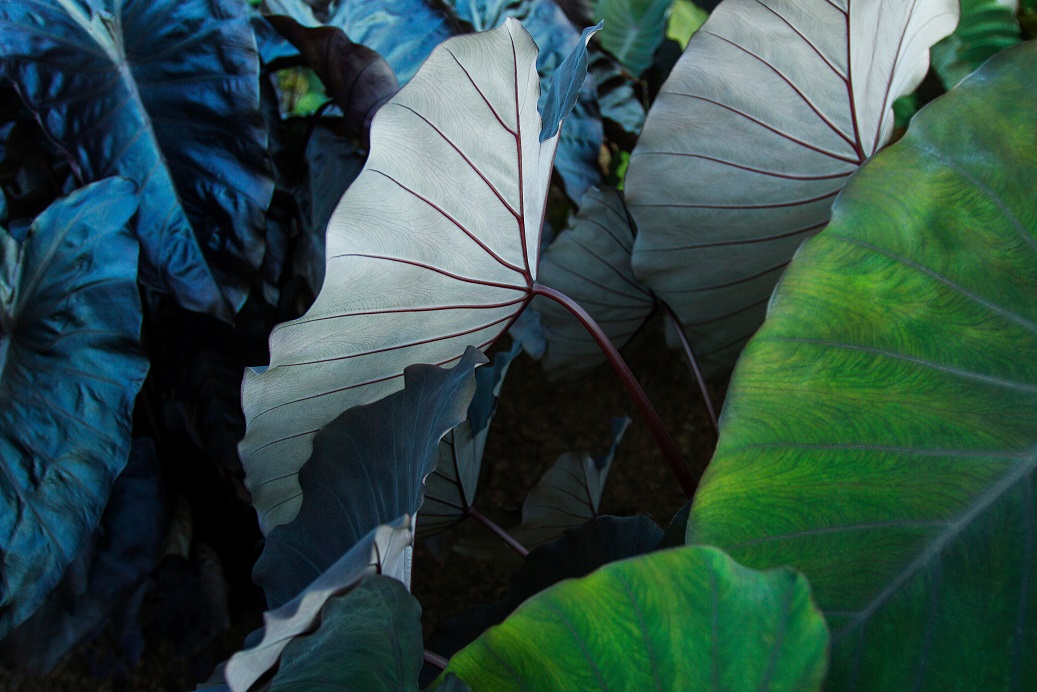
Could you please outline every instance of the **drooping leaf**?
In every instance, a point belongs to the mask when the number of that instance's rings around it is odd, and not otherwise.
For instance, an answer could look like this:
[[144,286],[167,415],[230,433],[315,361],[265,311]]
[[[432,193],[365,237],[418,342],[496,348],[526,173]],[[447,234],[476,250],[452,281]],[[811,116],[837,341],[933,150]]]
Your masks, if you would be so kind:
[[598,104],[602,119],[614,122],[626,132],[635,135],[640,134],[645,118],[645,108],[635,92],[633,82],[628,74],[618,66],[614,58],[592,45],[589,50],[589,71],[595,79]]
[[467,419],[448,433],[440,442],[435,470],[425,481],[426,488],[417,529],[419,536],[440,532],[462,521],[474,502],[490,423],[495,413],[503,382],[512,361],[523,349],[517,340],[509,351],[496,353],[491,366],[478,369],[475,373],[476,389],[467,413]]
[[687,539],[719,545],[749,567],[790,564],[808,576],[833,631],[833,689],[949,689],[967,682],[979,689],[1021,689],[1037,677],[1037,601],[1033,597],[1034,486],[1037,457],[1037,209],[1032,183],[1036,176],[1037,44],[1023,44],[996,56],[957,88],[919,111],[905,137],[864,166],[836,201],[831,226],[803,247],[778,289],[767,322],[741,359],[727,398],[718,451],[695,497]]
[[638,78],[652,65],[654,53],[663,39],[668,22],[672,0],[598,0],[595,5],[595,19],[605,22],[600,38],[601,46],[613,55]]
[[456,33],[448,17],[428,0],[348,0],[335,3],[325,24],[342,29],[351,41],[368,47],[384,58],[392,68],[401,86],[408,83],[436,47]]
[[314,440],[313,453],[298,475],[303,501],[298,515],[289,523],[270,530],[264,550],[253,571],[254,581],[265,589],[268,604],[275,607],[289,600],[373,528],[403,514],[415,515],[422,503],[425,479],[435,468],[441,438],[464,420],[476,388],[475,368],[487,359],[477,350],[470,346],[458,364],[448,370],[426,365],[409,366],[405,372],[405,389],[377,402],[347,410],[322,428]]
[[152,288],[172,293],[182,306],[230,320],[244,302],[250,281],[263,258],[263,216],[273,190],[265,155],[266,138],[258,111],[258,58],[244,3],[237,0],[6,0],[0,4],[0,74],[11,80],[52,139],[64,149],[80,181],[89,182],[117,174],[134,180],[139,186],[140,206],[136,229],[141,245],[141,281]]
[[[634,233],[620,193],[612,188],[588,192],[569,230],[563,231],[543,255],[540,271],[540,282],[565,294],[582,306],[604,330],[614,345],[620,349],[642,328],[654,311],[655,301],[650,291],[636,281],[630,262]],[[531,307],[540,313],[548,349],[542,361],[545,369],[552,376],[572,376],[605,362],[605,358],[595,340],[567,309],[555,301],[538,296]]]
[[285,648],[276,674],[270,683],[270,692],[290,692],[325,689],[366,691],[371,690],[417,690],[417,680],[424,656],[419,603],[398,580],[376,575],[366,578],[345,595],[329,599],[322,610],[320,627],[314,633],[293,639]]
[[135,592],[156,566],[164,530],[167,510],[155,447],[149,438],[134,440],[127,465],[116,480],[100,521],[92,536],[69,566],[58,586],[34,614],[0,641],[0,659],[8,669],[39,675],[49,672],[67,652],[96,635],[109,618],[136,619],[141,599],[135,597]]
[[264,531],[292,519],[298,508],[296,473],[309,454],[313,434],[343,410],[381,398],[401,388],[403,369],[411,363],[449,364],[459,359],[468,344],[487,349],[508,327],[529,301],[537,272],[540,235],[556,137],[540,143],[535,43],[513,19],[498,30],[452,39],[438,48],[411,82],[378,111],[371,132],[372,147],[364,169],[337,206],[327,233],[327,274],[320,295],[303,318],[277,326],[270,336],[271,366],[263,371],[246,371],[242,395],[248,430],[239,448]]
[[148,368],[138,343],[142,318],[137,281],[138,246],[128,225],[136,210],[135,186],[127,180],[110,179],[86,187],[52,205],[34,221],[27,238],[20,244],[0,228],[0,399],[4,413],[0,435],[0,638],[32,614],[62,577],[64,570],[89,538],[103,510],[116,477],[125,466],[130,449],[131,415],[134,401]]
[[[597,104],[593,78],[586,79],[587,53],[576,48],[585,44],[594,30],[584,29],[581,35],[552,0],[453,0],[458,16],[479,32],[499,27],[509,18],[521,21],[539,48],[537,67],[541,80],[539,107],[544,119],[541,141],[553,135],[560,119],[565,118],[558,145],[554,164],[563,180],[567,194],[578,203],[586,190],[601,182],[597,162],[604,135]],[[552,100],[553,84],[565,88]],[[566,74],[556,77],[555,72],[560,69]]]
[[1021,41],[1021,29],[1016,17],[1019,5],[1018,0],[962,0],[960,21],[953,33],[934,45],[931,50],[933,68],[947,89],[952,88],[989,58],[1000,51]]
[[724,0],[692,38],[651,109],[629,167],[625,187],[628,206],[639,228],[633,256],[634,272],[677,312],[704,367],[715,372],[728,368],[762,320],[768,296],[799,244],[826,224],[834,198],[857,167],[889,140],[893,125],[892,104],[897,97],[914,90],[926,72],[929,46],[953,30],[957,16],[957,0],[849,2],[845,0],[767,0]]
[[499,601],[491,604],[475,606],[444,622],[429,639],[428,648],[448,658],[469,644],[490,627],[500,623],[524,601],[547,588],[563,580],[582,577],[606,564],[651,552],[658,546],[663,534],[657,525],[646,516],[624,517],[602,516],[565,531],[560,538],[533,549],[516,572],[511,577],[509,589]]
[[600,503],[606,479],[619,444],[631,420],[626,417],[614,419],[612,423],[612,442],[608,452],[597,457],[569,452],[562,454],[528,494],[522,506],[522,523],[509,532],[526,547],[535,547],[558,537],[566,530],[587,522],[600,514]]
[[372,530],[292,600],[274,610],[264,613],[264,626],[257,644],[232,656],[224,668],[225,678],[232,692],[245,692],[258,680],[277,665],[286,647],[296,638],[312,632],[320,623],[322,611],[329,600],[350,591],[365,578],[377,574],[387,575],[404,583],[409,583],[412,545],[413,541],[412,518],[405,515],[390,524],[380,526]]
[[324,82],[328,94],[343,112],[346,125],[354,135],[366,139],[374,112],[398,90],[396,79],[391,67],[374,51],[363,45],[352,42],[340,28],[327,26],[308,27],[285,15],[271,15],[266,18],[275,29],[297,48],[306,62]]
[[819,690],[827,662],[828,633],[823,618],[811,598],[809,585],[802,576],[784,567],[762,573],[746,569],[716,548],[697,546],[661,551],[611,564],[584,578],[562,582],[528,600],[509,617],[452,658],[448,669],[476,690],[562,689],[753,690]]

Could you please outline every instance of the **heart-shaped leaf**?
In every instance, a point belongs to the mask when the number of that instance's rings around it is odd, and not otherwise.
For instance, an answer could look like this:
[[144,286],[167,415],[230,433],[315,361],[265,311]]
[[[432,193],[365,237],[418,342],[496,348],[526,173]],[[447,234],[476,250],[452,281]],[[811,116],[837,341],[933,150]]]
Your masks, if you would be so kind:
[[952,88],[994,54],[1021,41],[1021,28],[1016,18],[1018,0],[962,0],[960,22],[953,33],[933,46],[931,50],[933,69],[948,89]]
[[139,346],[141,310],[137,284],[138,246],[129,226],[136,209],[135,185],[123,179],[109,179],[86,187],[52,205],[34,221],[27,238],[20,244],[0,228],[0,399],[4,413],[0,433],[0,636],[29,617],[60,580],[66,567],[88,540],[106,504],[113,483],[126,464],[129,455],[132,406],[148,368]]
[[[563,231],[544,253],[540,269],[540,283],[560,291],[580,304],[604,330],[615,346],[620,349],[643,327],[656,308],[652,293],[635,279],[630,262],[634,233],[620,193],[613,188],[588,191],[568,231]],[[548,348],[542,362],[546,371],[553,376],[570,376],[605,362],[601,349],[583,326],[562,305],[539,296],[531,306],[540,313]]]
[[655,52],[663,39],[669,16],[672,0],[598,0],[595,6],[595,17],[605,23],[600,38],[601,46],[613,55],[638,78],[652,65]]
[[448,433],[439,445],[438,460],[434,471],[425,481],[426,489],[418,526],[419,537],[443,531],[465,519],[474,502],[490,423],[495,413],[503,382],[512,361],[522,350],[521,343],[515,342],[510,351],[497,353],[491,366],[478,369],[475,374],[476,390],[468,409],[467,419]]
[[[501,336],[530,300],[537,271],[540,235],[557,134],[540,142],[541,120],[537,110],[536,46],[518,22],[511,20],[498,30],[452,39],[438,48],[410,83],[378,111],[371,130],[372,147],[365,168],[343,197],[328,226],[326,282],[312,307],[302,318],[276,327],[270,337],[271,363],[265,371],[246,371],[242,397],[248,429],[239,449],[264,531],[292,519],[298,509],[295,473],[309,455],[313,434],[343,410],[376,400],[401,388],[404,367],[417,362],[444,365],[457,361],[470,343],[483,350]],[[583,75],[562,73],[568,84],[583,84]]]
[[312,632],[320,623],[323,609],[329,600],[350,591],[365,578],[377,574],[384,574],[405,583],[410,581],[413,518],[405,515],[391,523],[375,528],[293,599],[276,609],[264,613],[264,627],[260,634],[260,640],[255,646],[234,654],[225,666],[224,676],[232,692],[246,692],[258,680],[276,667],[286,647],[296,638]]
[[949,689],[966,684],[982,689],[1024,689],[1037,675],[1037,602],[1033,597],[1037,428],[1037,207],[1033,192],[1037,145],[1037,44],[1031,42],[997,55],[964,83],[917,113],[906,136],[861,169],[837,200],[830,227],[803,247],[777,290],[767,322],[741,359],[728,394],[718,451],[695,497],[687,539],[719,545],[748,566],[793,565],[810,579],[833,632],[833,689]]
[[896,98],[914,90],[927,70],[929,46],[952,31],[957,18],[957,0],[850,2],[846,0],[724,0],[691,40],[651,108],[641,137],[631,159],[624,190],[638,229],[633,258],[634,272],[679,314],[696,354],[712,372],[728,368],[763,318],[766,303],[780,274],[802,241],[826,225],[835,196],[862,162],[888,141],[893,129],[892,105]]
[[320,625],[316,632],[292,640],[285,648],[276,674],[270,683],[269,692],[298,692],[302,690],[417,690],[417,680],[423,658],[420,603],[397,580],[373,574],[345,595],[330,599],[323,608]]
[[746,569],[716,548],[695,546],[662,551],[607,565],[587,577],[562,582],[524,602],[504,623],[493,628],[452,658],[448,669],[476,690],[564,689],[751,690],[818,690],[827,664],[828,633],[823,618],[812,600],[806,578],[783,567],[763,573]]
[[258,58],[244,3],[237,0],[4,0],[0,5],[0,74],[11,79],[50,137],[64,149],[80,181],[89,182],[117,174],[137,181],[141,204],[136,229],[141,242],[141,281],[156,289],[173,293],[182,306],[230,320],[244,302],[251,280],[263,257],[264,214],[273,190],[265,154],[266,138],[259,113]]
[[528,494],[522,506],[522,523],[511,531],[511,535],[526,547],[534,547],[555,539],[566,530],[586,522],[600,515],[600,504],[606,480],[620,442],[631,420],[623,416],[612,421],[612,444],[606,453],[596,457],[586,453],[579,454],[568,452],[562,454]]
[[470,346],[459,363],[449,370],[426,365],[409,366],[405,372],[406,388],[375,403],[351,408],[323,427],[315,438],[312,455],[298,474],[303,499],[299,513],[290,523],[273,528],[254,570],[254,581],[265,589],[268,605],[276,607],[289,600],[372,529],[404,513],[414,515],[422,504],[425,477],[432,472],[438,459],[440,440],[453,428],[463,422],[476,388],[474,368],[487,361],[482,353]]

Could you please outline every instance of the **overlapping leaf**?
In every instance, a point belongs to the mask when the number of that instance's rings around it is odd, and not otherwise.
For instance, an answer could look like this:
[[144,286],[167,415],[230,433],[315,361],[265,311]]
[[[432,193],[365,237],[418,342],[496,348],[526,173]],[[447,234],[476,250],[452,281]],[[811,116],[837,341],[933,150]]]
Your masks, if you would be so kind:
[[6,0],[0,4],[0,74],[12,80],[51,138],[64,149],[80,181],[89,182],[117,174],[137,181],[141,201],[136,230],[141,242],[141,281],[154,288],[174,294],[182,306],[230,320],[244,302],[250,281],[263,258],[263,216],[273,190],[265,154],[266,139],[258,111],[258,58],[244,3],[234,0]]
[[[635,279],[630,261],[634,238],[633,229],[619,192],[611,188],[588,192],[569,230],[563,231],[544,253],[540,270],[540,282],[571,297],[587,311],[603,329],[616,347],[621,349],[642,327],[655,310],[655,301],[650,291]],[[547,372],[553,376],[570,376],[605,362],[601,349],[587,331],[566,308],[545,298],[536,298],[532,307],[540,313],[548,348],[542,362]]]
[[805,579],[788,568],[756,573],[739,565],[717,548],[694,546],[663,551],[610,564],[582,579],[565,581],[529,599],[507,619],[453,657],[447,669],[476,690],[573,689],[742,690],[818,690],[827,664],[828,632]]
[[933,46],[931,50],[933,69],[947,88],[952,88],[994,54],[1019,42],[1021,30],[1016,17],[1018,10],[1018,0],[962,0],[960,23],[953,33]]
[[[559,122],[542,123],[537,108],[536,45],[517,22],[510,20],[498,30],[452,39],[440,46],[410,83],[378,111],[371,132],[372,148],[365,167],[335,210],[327,232],[327,276],[317,300],[303,318],[275,327],[270,339],[271,367],[246,373],[242,391],[248,431],[239,448],[264,531],[293,518],[299,500],[283,501],[298,492],[294,474],[309,455],[313,434],[343,410],[381,398],[401,388],[403,369],[411,363],[452,364],[470,344],[485,349],[503,333],[528,302],[536,276],[541,228]],[[584,84],[578,69],[558,69],[557,74],[563,94]]]
[[89,538],[105,506],[111,487],[129,457],[132,406],[148,368],[139,346],[141,311],[137,285],[138,246],[129,226],[136,209],[135,185],[127,180],[111,179],[88,186],[50,206],[34,223],[27,238],[20,244],[0,228],[0,403],[4,412],[0,437],[0,637],[27,618],[58,583],[66,567]]
[[952,31],[957,18],[957,0],[851,2],[847,0],[724,0],[692,38],[649,113],[643,133],[631,159],[624,191],[638,228],[633,261],[635,272],[658,296],[676,309],[697,354],[713,372],[729,367],[760,322],[774,285],[800,243],[826,225],[835,196],[858,166],[889,139],[893,126],[892,102],[914,89],[927,71],[929,46]]
[[866,164],[837,199],[830,227],[803,247],[776,292],[769,318],[740,361],[727,398],[719,448],[696,496],[688,526],[688,540],[719,545],[749,567],[791,564],[808,576],[833,632],[832,686],[836,689],[949,689],[965,684],[981,689],[1022,689],[1037,677],[1037,599],[1033,598],[1037,443],[1037,205],[1033,192],[1037,145],[1037,44],[1029,43],[999,54],[954,90],[919,111],[904,139]]
[[[440,441],[452,428],[464,422],[476,386],[474,369],[487,359],[478,351],[470,346],[459,363],[449,370],[426,365],[409,366],[405,372],[405,389],[372,404],[351,408],[323,427],[314,440],[313,453],[298,475],[302,497],[300,513],[291,522],[270,531],[262,554],[255,567],[254,579],[266,592],[268,605],[276,607],[291,599],[373,528],[403,514],[415,514],[422,503],[425,479],[436,466]],[[280,501],[296,499],[289,496]]]
[[663,40],[673,0],[598,0],[595,6],[595,17],[605,22],[600,39],[601,46],[613,55],[636,76],[640,76],[651,66],[655,51]]
[[225,664],[224,677],[233,692],[246,692],[258,680],[277,666],[286,647],[296,638],[310,633],[320,624],[323,610],[328,601],[353,589],[365,578],[377,574],[386,575],[405,583],[410,583],[413,517],[404,516],[391,523],[375,528],[293,599],[276,609],[264,613],[264,627],[260,634],[260,641],[254,646],[237,653]]

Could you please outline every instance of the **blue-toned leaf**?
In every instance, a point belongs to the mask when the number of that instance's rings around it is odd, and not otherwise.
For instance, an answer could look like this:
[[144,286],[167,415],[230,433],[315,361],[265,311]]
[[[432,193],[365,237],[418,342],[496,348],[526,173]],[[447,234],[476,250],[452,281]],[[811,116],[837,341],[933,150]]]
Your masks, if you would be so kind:
[[[277,666],[283,652],[293,639],[311,633],[320,622],[322,612],[328,600],[353,590],[365,577],[382,574],[409,584],[413,538],[413,518],[405,514],[390,523],[375,527],[292,599],[276,609],[264,613],[264,628],[246,639],[246,644],[259,638],[255,645],[233,655],[224,668],[223,675],[232,692],[245,692],[258,680]],[[323,535],[334,535],[335,527],[326,527]],[[219,684],[217,677],[205,685],[210,688]]]
[[344,595],[329,599],[322,611],[319,628],[314,633],[293,639],[285,648],[276,674],[270,683],[270,692],[298,692],[302,690],[353,690],[360,692],[375,690],[417,690],[417,679],[423,658],[423,645],[419,603],[398,580],[374,574],[364,579],[358,586]]
[[410,366],[404,371],[405,389],[377,402],[347,410],[323,428],[314,439],[312,455],[298,474],[302,497],[301,511],[292,522],[272,529],[254,571],[254,580],[266,590],[268,604],[275,607],[289,600],[355,544],[365,533],[401,514],[414,514],[422,504],[425,477],[435,468],[440,440],[453,428],[464,421],[476,387],[474,369],[487,359],[476,349],[470,346],[459,363],[449,370],[427,365]]
[[671,0],[598,0],[595,7],[595,18],[601,20],[604,25],[600,39],[601,46],[613,55],[636,76],[641,76],[652,64],[655,51],[663,40],[670,13]]
[[592,44],[589,48],[589,72],[596,82],[597,98],[602,118],[620,125],[624,131],[636,135],[640,133],[645,120],[645,108],[634,89],[634,85],[630,78],[617,64],[613,58]]
[[606,564],[647,553],[657,548],[664,532],[649,518],[644,516],[626,517],[602,516],[565,531],[561,537],[532,550],[522,565],[511,577],[509,589],[500,600],[492,604],[475,606],[444,622],[429,639],[428,648],[445,657],[449,657],[472,642],[488,628],[501,622],[523,602],[532,596],[560,581],[584,576]]
[[20,244],[0,228],[0,402],[4,414],[0,427],[0,637],[27,618],[61,579],[64,570],[89,538],[107,502],[109,493],[129,454],[132,405],[148,369],[139,347],[141,312],[137,283],[138,246],[128,226],[136,208],[135,186],[127,180],[109,179],[89,186],[50,206],[33,224],[26,240]]
[[[540,270],[540,282],[569,296],[588,311],[617,348],[621,348],[643,327],[655,309],[654,295],[634,278],[631,260],[634,232],[620,193],[612,188],[588,191],[572,223],[543,254]],[[542,364],[551,376],[572,376],[605,362],[601,349],[588,332],[568,310],[555,301],[538,296],[531,305],[541,316],[547,348]]]
[[577,454],[569,451],[561,455],[530,492],[523,503],[521,524],[509,532],[526,547],[535,547],[558,537],[566,530],[587,522],[600,514],[600,504],[605,482],[619,444],[631,420],[626,417],[614,419],[612,423],[612,442],[608,452],[593,458],[589,453]]
[[586,45],[589,35],[586,30],[582,38],[563,13],[551,0],[454,0],[459,17],[473,26],[476,31],[484,31],[500,26],[508,18],[519,20],[538,46],[537,70],[541,78],[541,94],[538,104],[542,117],[541,142],[557,133],[563,117],[566,123],[561,130],[554,164],[562,178],[568,195],[578,202],[588,188],[599,183],[601,177],[597,162],[604,135],[596,102],[593,78],[585,79],[587,66]]
[[432,6],[429,0],[347,0],[336,3],[325,23],[343,30],[353,42],[367,46],[383,57],[393,69],[401,86],[408,82],[437,45],[454,35],[455,31],[444,13]]
[[62,147],[83,183],[118,174],[137,181],[141,201],[136,231],[141,243],[141,282],[174,295],[183,307],[230,319],[245,301],[250,282],[264,255],[264,213],[273,190],[265,154],[266,138],[258,111],[258,57],[244,2],[231,0],[6,0],[0,4],[0,73],[14,82],[22,99],[34,111],[50,137]]
[[496,353],[492,365],[478,369],[475,374],[476,387],[474,396],[469,406],[467,419],[448,433],[440,443],[438,460],[434,472],[425,480],[426,489],[418,526],[419,535],[432,534],[446,529],[465,519],[468,510],[474,502],[490,423],[496,410],[502,385],[512,361],[523,348],[517,340],[510,350]]
[[0,659],[7,668],[39,675],[49,672],[66,653],[96,634],[110,617],[132,622],[136,618],[141,600],[133,597],[137,588],[147,578],[158,562],[168,508],[162,486],[160,469],[153,441],[147,438],[134,440],[127,465],[116,480],[100,522],[92,537],[69,566],[61,582],[39,610],[0,641]]

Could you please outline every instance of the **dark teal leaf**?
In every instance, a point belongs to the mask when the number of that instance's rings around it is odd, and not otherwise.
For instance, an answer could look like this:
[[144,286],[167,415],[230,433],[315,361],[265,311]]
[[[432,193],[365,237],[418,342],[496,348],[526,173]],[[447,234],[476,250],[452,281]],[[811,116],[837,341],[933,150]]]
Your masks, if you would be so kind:
[[539,140],[544,141],[554,136],[561,125],[562,120],[568,115],[575,105],[587,75],[588,59],[586,45],[592,35],[603,28],[600,21],[597,25],[584,29],[579,42],[557,68],[553,73],[542,108],[542,127]]
[[589,72],[593,77],[597,86],[597,99],[602,118],[614,122],[626,132],[635,135],[639,134],[644,124],[646,112],[634,89],[634,84],[628,75],[616,64],[615,59],[591,44],[589,48]]
[[[57,588],[31,617],[13,630],[0,643],[0,659],[7,668],[37,675],[48,673],[67,652],[95,635],[110,617],[132,622],[136,617],[141,601],[133,595],[158,563],[168,509],[161,481],[161,473],[153,440],[141,438],[134,441],[127,465],[116,480],[100,522],[92,537],[69,566]],[[135,645],[144,646],[141,639]]]
[[258,57],[244,2],[235,0],[6,0],[0,4],[0,74],[11,79],[50,137],[62,147],[82,183],[118,174],[137,181],[141,200],[136,232],[141,242],[141,280],[150,287],[174,294],[183,307],[230,319],[244,302],[252,276],[262,261],[264,213],[273,190],[265,154],[266,138],[258,111]]
[[576,528],[565,531],[560,538],[532,550],[520,568],[512,575],[509,590],[497,603],[473,607],[443,623],[429,639],[428,649],[448,658],[474,640],[488,628],[503,621],[512,611],[528,598],[562,580],[581,577],[608,563],[643,554],[655,550],[663,536],[662,530],[646,516],[625,517],[603,516],[592,520]]
[[270,530],[264,550],[254,569],[254,580],[265,589],[269,605],[276,607],[291,599],[372,529],[398,516],[418,512],[424,493],[424,479],[435,467],[440,439],[464,420],[475,390],[474,368],[487,360],[478,350],[469,346],[461,360],[451,370],[421,364],[405,368],[405,389],[372,404],[351,408],[323,427],[314,439],[312,454],[298,474],[302,495],[302,507],[294,520]]
[[383,57],[393,69],[401,86],[408,82],[435,47],[455,33],[444,13],[436,8],[427,0],[349,0],[336,3],[326,23],[343,30],[353,42],[367,46]]
[[0,401],[4,411],[0,433],[0,637],[27,618],[57,584],[68,564],[85,544],[102,513],[111,488],[129,455],[132,406],[148,368],[139,346],[141,311],[137,283],[138,246],[128,226],[136,208],[135,186],[127,180],[110,179],[89,186],[50,206],[33,224],[26,240],[20,245],[0,228]]
[[299,692],[303,690],[417,690],[417,677],[424,657],[419,603],[399,581],[378,574],[366,578],[347,594],[330,599],[322,609],[320,626],[314,633],[294,639],[285,647],[278,670],[270,684],[270,692]]
[[426,480],[425,498],[420,510],[419,535],[436,533],[452,526],[466,518],[468,510],[474,502],[490,423],[496,410],[503,382],[512,361],[522,349],[520,342],[515,342],[510,350],[497,353],[491,366],[478,369],[475,374],[476,385],[475,394],[469,407],[467,420],[450,431],[442,440],[439,447],[439,458],[435,470]]
[[604,24],[600,39],[601,46],[613,55],[635,75],[639,77],[652,65],[654,54],[664,37],[672,0],[598,0],[595,7],[595,17]]

